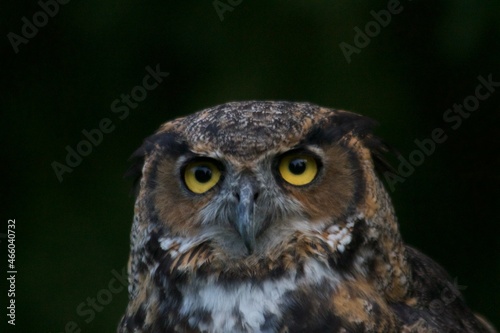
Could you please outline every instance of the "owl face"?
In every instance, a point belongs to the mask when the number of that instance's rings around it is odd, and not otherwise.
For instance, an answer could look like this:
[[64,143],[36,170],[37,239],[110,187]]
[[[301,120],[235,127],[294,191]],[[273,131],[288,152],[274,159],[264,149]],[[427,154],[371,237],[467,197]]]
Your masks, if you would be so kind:
[[243,265],[253,272],[251,265],[264,260],[283,260],[293,247],[296,252],[300,241],[320,247],[330,245],[332,251],[343,251],[353,237],[351,228],[346,227],[346,221],[356,214],[358,204],[363,198],[363,172],[356,152],[349,147],[353,139],[358,140],[373,123],[357,114],[320,108],[309,104],[269,102],[227,104],[167,123],[154,135],[148,139],[136,155],[143,158],[140,201],[149,205],[140,211],[148,216],[140,218],[156,225],[159,229],[158,242],[160,247],[176,259],[177,268],[192,266],[200,267],[209,262],[212,269],[218,263],[227,270],[233,266],[240,270]]
[[212,154],[205,151],[189,151],[175,159],[162,159],[158,164],[157,190],[154,196],[155,208],[159,213],[160,221],[171,230],[172,235],[191,239],[198,238],[198,242],[209,242],[211,246],[233,258],[245,257],[249,255],[262,255],[278,245],[275,240],[282,242],[292,237],[295,232],[310,233],[317,233],[343,215],[353,203],[356,177],[348,159],[348,154],[339,146],[321,147],[317,145],[297,142],[291,146],[274,147],[258,158],[245,159],[221,153]]

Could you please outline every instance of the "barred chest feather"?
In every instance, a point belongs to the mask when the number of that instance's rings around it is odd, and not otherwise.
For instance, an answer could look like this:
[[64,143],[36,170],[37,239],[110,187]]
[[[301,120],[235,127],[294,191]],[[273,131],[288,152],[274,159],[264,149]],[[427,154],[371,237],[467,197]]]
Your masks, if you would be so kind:
[[313,288],[320,293],[334,289],[340,280],[329,268],[315,260],[311,260],[304,265],[303,272],[291,271],[280,278],[257,281],[223,282],[211,278],[181,287],[182,299],[180,310],[180,315],[185,317],[192,328],[197,329],[201,332],[276,332],[283,324],[285,313],[293,307],[295,302],[294,295],[298,293],[304,294],[305,291]]

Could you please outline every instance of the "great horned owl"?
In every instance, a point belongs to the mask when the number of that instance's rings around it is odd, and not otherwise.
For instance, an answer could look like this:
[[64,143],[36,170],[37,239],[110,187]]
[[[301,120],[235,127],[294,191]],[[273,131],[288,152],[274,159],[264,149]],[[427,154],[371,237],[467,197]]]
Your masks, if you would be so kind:
[[132,155],[138,161],[132,169],[139,181],[131,239],[131,252],[129,266],[130,300],[117,332],[488,332],[494,329],[469,309],[445,271],[429,258],[403,243],[390,199],[375,171],[375,166],[385,164],[382,156],[387,146],[370,132],[375,122],[367,118],[350,112],[324,108],[306,103],[274,102],[239,102],[225,104],[165,123]]

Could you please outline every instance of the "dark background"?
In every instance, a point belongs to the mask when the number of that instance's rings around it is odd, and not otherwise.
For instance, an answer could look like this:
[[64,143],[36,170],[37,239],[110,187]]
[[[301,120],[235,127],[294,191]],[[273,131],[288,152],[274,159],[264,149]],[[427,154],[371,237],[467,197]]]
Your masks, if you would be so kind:
[[[461,287],[468,304],[500,327],[499,190],[499,87],[455,130],[442,118],[445,111],[474,93],[480,76],[500,82],[500,7],[496,1],[449,0],[401,2],[402,11],[391,19],[348,64],[339,44],[345,42],[354,46],[355,26],[364,30],[367,23],[374,20],[370,12],[386,9],[389,1],[244,1],[219,16],[211,1],[92,1],[73,1],[59,6],[59,11],[15,52],[8,38],[9,31],[22,37],[23,16],[33,23],[33,15],[42,9],[35,1],[14,1],[2,3],[2,88],[0,93],[4,176],[2,190],[2,234],[9,218],[16,218],[16,326],[8,329],[17,332],[65,332],[102,332],[114,332],[127,303],[127,291],[110,294],[108,284],[114,279],[113,270],[121,271],[128,258],[129,234],[133,211],[133,199],[129,196],[130,182],[123,179],[129,155],[164,121],[224,102],[249,99],[305,101],[364,114],[380,121],[377,132],[407,157],[417,148],[413,140],[429,138],[433,129],[442,127],[448,138],[402,183],[398,183],[392,194],[404,239],[442,264]],[[66,145],[75,149],[84,136],[81,131],[96,129],[103,118],[109,118],[115,127],[60,183],[51,165],[55,161],[65,164]],[[157,67],[171,74],[122,120],[110,110],[113,101],[142,83],[146,66]],[[107,303],[95,311],[85,302],[98,296]],[[1,238],[3,283],[6,273],[6,239]],[[1,290],[2,327],[5,323],[6,287]],[[80,304],[85,315],[76,312]]]

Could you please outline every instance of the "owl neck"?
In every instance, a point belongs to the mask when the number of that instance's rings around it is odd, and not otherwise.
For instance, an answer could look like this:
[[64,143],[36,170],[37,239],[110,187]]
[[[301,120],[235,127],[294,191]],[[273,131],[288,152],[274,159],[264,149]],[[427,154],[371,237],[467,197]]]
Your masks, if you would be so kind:
[[406,250],[400,234],[397,221],[390,198],[383,185],[373,172],[373,168],[367,168],[365,174],[367,178],[367,185],[364,200],[358,206],[358,210],[364,218],[366,225],[366,247],[373,250],[373,271],[369,274],[375,274],[379,291],[383,292],[388,299],[394,301],[404,299],[408,294],[411,277],[411,273],[406,260]]

